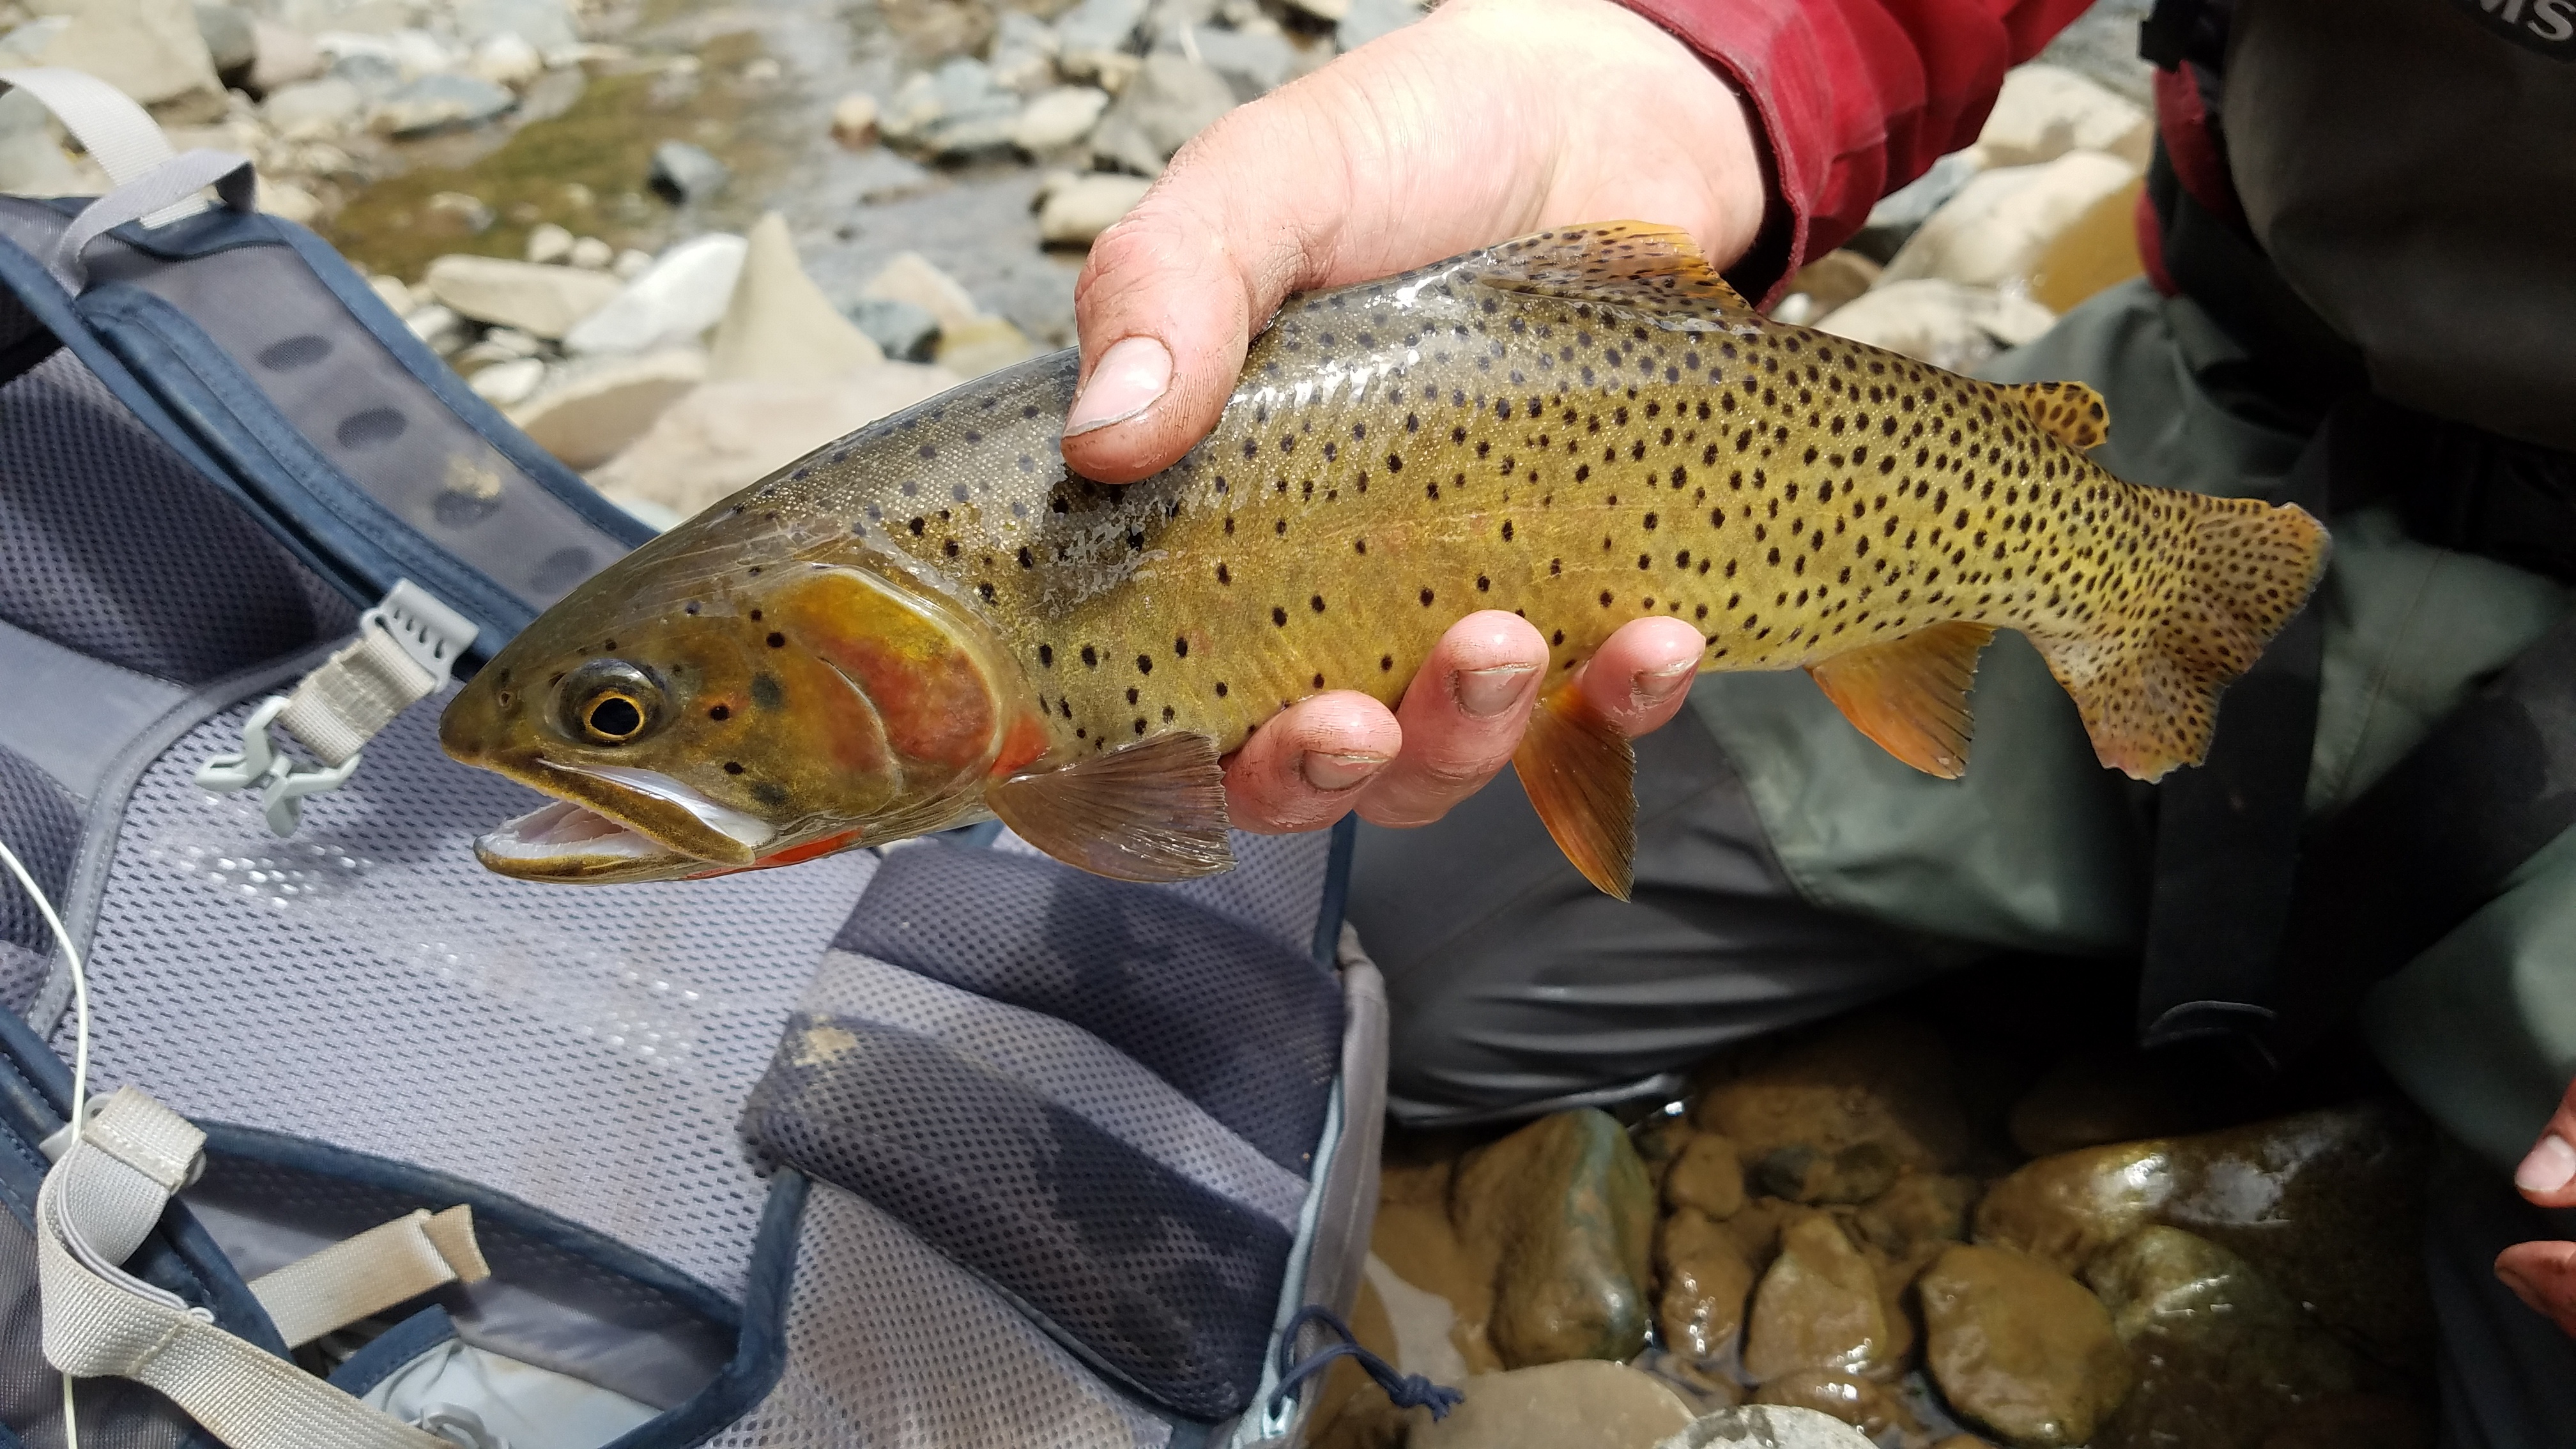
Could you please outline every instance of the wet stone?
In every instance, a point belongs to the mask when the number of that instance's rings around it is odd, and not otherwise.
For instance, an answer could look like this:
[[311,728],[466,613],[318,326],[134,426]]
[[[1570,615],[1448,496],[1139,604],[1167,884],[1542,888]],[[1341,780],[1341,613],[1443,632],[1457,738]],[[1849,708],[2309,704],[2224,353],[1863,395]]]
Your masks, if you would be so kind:
[[1662,1442],[1654,1449],[1872,1449],[1871,1441],[1858,1431],[1828,1415],[1801,1407],[1755,1404],[1710,1414],[1694,1422],[1688,1429]]
[[1662,1197],[1672,1210],[1694,1209],[1713,1219],[1726,1219],[1741,1211],[1747,1202],[1745,1173],[1733,1142],[1714,1134],[1696,1134],[1685,1144],[1673,1159],[1662,1180]]
[[2021,1449],[2060,1449],[2085,1444],[2128,1393],[2132,1376],[2127,1356],[2103,1303],[2078,1283],[2045,1263],[2009,1250],[1960,1245],[1946,1249],[1918,1283],[1928,1331],[1928,1364],[1949,1405]]
[[1858,1429],[1875,1440],[1893,1434],[1918,1437],[1923,1431],[1922,1423],[1889,1387],[1851,1374],[1813,1369],[1795,1371],[1764,1382],[1756,1396],[1755,1403],[1817,1411]]
[[1764,1273],[1754,1299],[1744,1352],[1744,1373],[1757,1383],[1799,1370],[1818,1369],[1870,1374],[1890,1368],[1890,1330],[1880,1289],[1871,1266],[1829,1216],[1812,1213],[1789,1224],[1781,1233],[1781,1252]]
[[1657,1378],[1619,1364],[1578,1360],[1552,1363],[1468,1379],[1463,1403],[1436,1423],[1418,1409],[1405,1449],[1559,1449],[1576,1444],[1588,1449],[1649,1449],[1692,1424],[1691,1410]]
[[1734,1360],[1757,1274],[1732,1232],[1696,1209],[1682,1208],[1666,1218],[1658,1231],[1656,1264],[1658,1269],[1657,1327],[1664,1347],[1682,1363],[1715,1371]]
[[1556,1113],[1467,1155],[1459,1164],[1451,1190],[1451,1216],[1462,1239],[1496,1246],[1492,1311],[1486,1334],[1503,1364],[1516,1367],[1581,1357],[1626,1361],[1644,1348],[1649,1328],[1646,1294],[1655,1208],[1647,1178],[1623,1130],[1604,1113],[1588,1110]]
[[1696,1127],[1732,1138],[1747,1161],[1759,1161],[1781,1147],[1800,1146],[1831,1154],[1866,1141],[1886,1147],[1900,1165],[1947,1170],[1965,1157],[1971,1136],[1951,1085],[1952,1065],[1947,1047],[1930,1027],[1883,1016],[1843,1022],[1815,1035],[1730,1059],[1707,1086],[1692,1115]]
[[646,182],[658,194],[674,205],[707,200],[722,190],[730,179],[730,169],[705,149],[685,142],[672,141],[661,144],[653,150]]
[[1975,1241],[2014,1249],[2069,1273],[2079,1272],[2096,1254],[2147,1224],[2173,1190],[2173,1165],[2164,1143],[2150,1141],[2087,1149],[2033,1162],[1993,1185],[1977,1207]]
[[1901,1168],[1892,1150],[1878,1142],[1862,1142],[1829,1155],[1803,1143],[1775,1149],[1761,1160],[1754,1175],[1765,1194],[1801,1203],[1849,1204],[1866,1202],[1886,1191],[1895,1181]]

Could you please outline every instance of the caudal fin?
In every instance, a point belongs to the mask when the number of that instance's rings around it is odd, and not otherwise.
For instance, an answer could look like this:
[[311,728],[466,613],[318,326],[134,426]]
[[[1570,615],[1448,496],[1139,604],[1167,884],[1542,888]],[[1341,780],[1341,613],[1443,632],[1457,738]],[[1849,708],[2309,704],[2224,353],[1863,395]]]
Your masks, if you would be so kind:
[[2208,753],[2220,691],[2252,666],[2270,640],[2305,603],[2325,567],[2330,541],[2318,521],[2297,506],[2266,504],[2256,500],[2170,495],[2187,499],[2196,514],[2185,536],[2181,573],[2158,610],[2133,616],[2126,632],[2088,639],[2039,641],[2051,671],[2076,702],[2101,763],[2143,780],[2157,780],[2178,765],[2199,764]]

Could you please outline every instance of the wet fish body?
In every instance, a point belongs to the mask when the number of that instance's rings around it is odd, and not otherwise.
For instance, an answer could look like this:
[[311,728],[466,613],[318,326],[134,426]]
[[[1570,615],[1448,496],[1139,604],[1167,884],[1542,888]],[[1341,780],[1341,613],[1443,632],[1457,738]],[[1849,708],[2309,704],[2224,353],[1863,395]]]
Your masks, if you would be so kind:
[[772,863],[998,814],[1043,848],[1107,874],[1170,879],[1224,864],[1217,758],[1284,705],[1321,690],[1355,688],[1392,704],[1446,627],[1479,608],[1519,612],[1549,639],[1551,691],[1516,762],[1552,832],[1597,883],[1624,890],[1629,759],[1564,681],[1624,622],[1664,614],[1701,630],[1704,669],[1808,669],[1854,723],[1908,762],[1945,776],[1964,770],[1974,659],[1995,628],[2022,629],[2075,698],[2103,762],[2149,779],[2204,752],[2217,694],[2303,602],[2323,564],[2324,532],[2300,510],[2126,485],[2084,455],[2106,425],[2100,399],[2079,385],[1995,386],[1762,316],[1737,299],[1674,233],[1618,224],[1546,233],[1384,281],[1292,299],[1262,336],[1215,433],[1167,472],[1121,488],[1066,475],[1056,445],[1077,374],[1070,351],[989,376],[822,449],[606,569],[506,648],[451,708],[443,736],[452,752],[565,798],[553,817],[486,840],[486,863],[515,874],[594,880],[683,875]]

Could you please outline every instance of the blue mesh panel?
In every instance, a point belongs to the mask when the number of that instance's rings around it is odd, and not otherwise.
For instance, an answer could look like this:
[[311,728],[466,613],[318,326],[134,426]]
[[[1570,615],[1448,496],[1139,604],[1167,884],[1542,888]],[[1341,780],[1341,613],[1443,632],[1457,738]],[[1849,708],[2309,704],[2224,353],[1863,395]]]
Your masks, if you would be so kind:
[[[80,842],[80,808],[75,800],[42,771],[13,752],[0,747],[0,843],[6,843],[59,908]],[[38,910],[14,879],[0,869],[0,940],[23,947],[40,957],[50,957],[56,945]]]

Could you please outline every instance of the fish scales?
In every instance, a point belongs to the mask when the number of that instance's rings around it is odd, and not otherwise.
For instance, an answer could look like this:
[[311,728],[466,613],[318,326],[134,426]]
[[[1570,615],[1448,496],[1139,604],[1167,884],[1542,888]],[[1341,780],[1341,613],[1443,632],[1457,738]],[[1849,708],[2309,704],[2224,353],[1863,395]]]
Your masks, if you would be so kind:
[[1052,766],[1176,732],[1231,750],[1277,709],[1322,689],[1356,689],[1393,704],[1446,628],[1480,608],[1520,613],[1549,641],[1551,680],[1564,680],[1623,623],[1662,614],[1701,632],[1703,669],[1811,669],[1856,723],[1915,764],[1947,774],[1964,767],[1965,713],[1915,729],[1922,689],[1962,696],[1985,630],[2015,627],[2033,638],[2078,701],[2106,761],[2146,775],[2197,756],[2215,691],[2302,602],[2322,558],[2322,534],[2297,511],[2145,488],[2115,480],[2078,446],[2101,437],[2102,406],[2086,388],[1997,386],[1759,315],[1716,284],[1668,255],[1598,260],[1641,228],[1544,235],[1378,282],[1293,298],[1261,336],[1215,431],[1170,470],[1121,488],[1067,474],[1056,445],[1078,365],[1069,351],[992,375],[816,452],[623,562],[625,607],[739,615],[776,568],[889,570],[992,632],[1046,738],[1031,760]]

